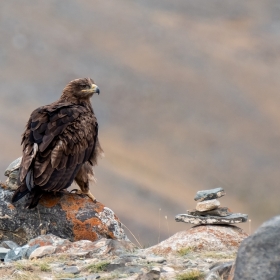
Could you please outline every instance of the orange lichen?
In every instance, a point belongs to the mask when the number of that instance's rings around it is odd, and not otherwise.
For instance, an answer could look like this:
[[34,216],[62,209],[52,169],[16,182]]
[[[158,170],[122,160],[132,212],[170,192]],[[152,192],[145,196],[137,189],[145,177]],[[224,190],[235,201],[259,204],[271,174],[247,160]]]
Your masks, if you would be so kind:
[[8,205],[7,205],[9,209],[14,210],[15,210],[15,208],[12,204],[8,203]]
[[[80,197],[74,194],[68,194],[63,197],[61,202],[61,206],[63,210],[64,210],[66,214],[66,218],[72,222],[73,226],[74,240],[76,241],[85,239],[87,240],[96,241],[98,238],[97,234],[94,232],[94,228],[99,228],[100,232],[104,232],[108,233],[109,229],[104,225],[102,223],[99,219],[95,217],[88,219],[84,221],[79,220],[76,216],[77,212],[80,208],[85,208],[85,204],[90,203],[94,209],[94,211],[98,213],[103,211],[104,207],[105,206],[98,202],[94,203],[93,204],[92,200],[86,197]],[[114,238],[113,234],[109,234],[113,238]]]
[[36,239],[36,240],[29,242],[29,246],[33,246],[38,244],[39,246],[43,246],[52,245],[52,242],[48,241],[40,240]]
[[49,208],[53,207],[60,201],[61,197],[56,196],[52,193],[48,193],[50,194],[44,194],[40,200],[39,204],[40,203],[43,206],[47,208]]

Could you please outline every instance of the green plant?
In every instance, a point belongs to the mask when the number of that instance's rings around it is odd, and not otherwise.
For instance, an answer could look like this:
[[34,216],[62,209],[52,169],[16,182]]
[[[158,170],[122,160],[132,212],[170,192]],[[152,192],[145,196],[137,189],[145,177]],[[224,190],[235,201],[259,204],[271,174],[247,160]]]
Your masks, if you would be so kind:
[[106,268],[110,263],[111,262],[104,261],[94,264],[89,264],[91,265],[87,266],[87,270],[90,272],[94,272],[95,273],[100,272],[106,270]]
[[35,274],[30,272],[24,271],[26,272],[19,272],[14,275],[12,279],[19,280],[38,280],[40,279],[37,275],[33,275]]
[[44,272],[48,272],[52,270],[51,269],[48,263],[44,262],[43,262],[39,264],[40,270]]
[[192,247],[184,247],[186,248],[182,248],[177,251],[177,252],[180,256],[184,256],[194,251],[194,248]]
[[15,263],[15,267],[17,270],[24,271],[33,271],[34,269],[34,267],[28,263],[20,261]]
[[237,256],[236,255],[235,253],[227,254],[226,253],[213,251],[208,251],[210,252],[205,252],[203,255],[203,257],[209,258],[220,259],[233,259]]
[[176,280],[202,280],[204,278],[204,274],[201,272],[197,270],[193,270],[182,274],[180,274],[176,276]]

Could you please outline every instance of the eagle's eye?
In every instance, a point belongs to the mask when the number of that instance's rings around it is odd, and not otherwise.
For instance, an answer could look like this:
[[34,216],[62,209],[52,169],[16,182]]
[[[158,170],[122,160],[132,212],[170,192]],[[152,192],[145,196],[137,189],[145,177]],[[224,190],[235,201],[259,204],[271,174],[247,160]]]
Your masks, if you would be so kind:
[[80,86],[84,89],[86,89],[90,87],[88,86],[90,85],[84,84]]

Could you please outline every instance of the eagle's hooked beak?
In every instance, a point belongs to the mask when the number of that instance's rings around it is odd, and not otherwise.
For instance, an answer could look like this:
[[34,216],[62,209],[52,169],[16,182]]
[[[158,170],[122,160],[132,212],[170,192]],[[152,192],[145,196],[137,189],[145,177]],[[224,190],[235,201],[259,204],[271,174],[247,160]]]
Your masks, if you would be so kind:
[[91,89],[93,92],[93,93],[97,93],[99,95],[100,94],[100,90],[98,86],[94,84],[92,84]]

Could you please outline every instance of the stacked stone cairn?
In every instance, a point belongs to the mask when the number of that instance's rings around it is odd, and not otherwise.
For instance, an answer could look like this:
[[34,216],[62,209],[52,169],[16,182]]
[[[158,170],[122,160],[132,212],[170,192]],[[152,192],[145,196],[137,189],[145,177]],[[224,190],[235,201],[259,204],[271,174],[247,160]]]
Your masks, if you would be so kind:
[[190,223],[196,225],[208,225],[219,224],[224,225],[240,223],[246,222],[248,219],[248,215],[239,213],[233,213],[226,207],[220,207],[220,202],[216,199],[225,195],[226,194],[223,188],[217,188],[209,190],[198,191],[194,199],[194,200],[198,202],[196,206],[196,209],[192,210],[187,210],[187,214],[180,214],[175,217],[176,222],[181,222]]

